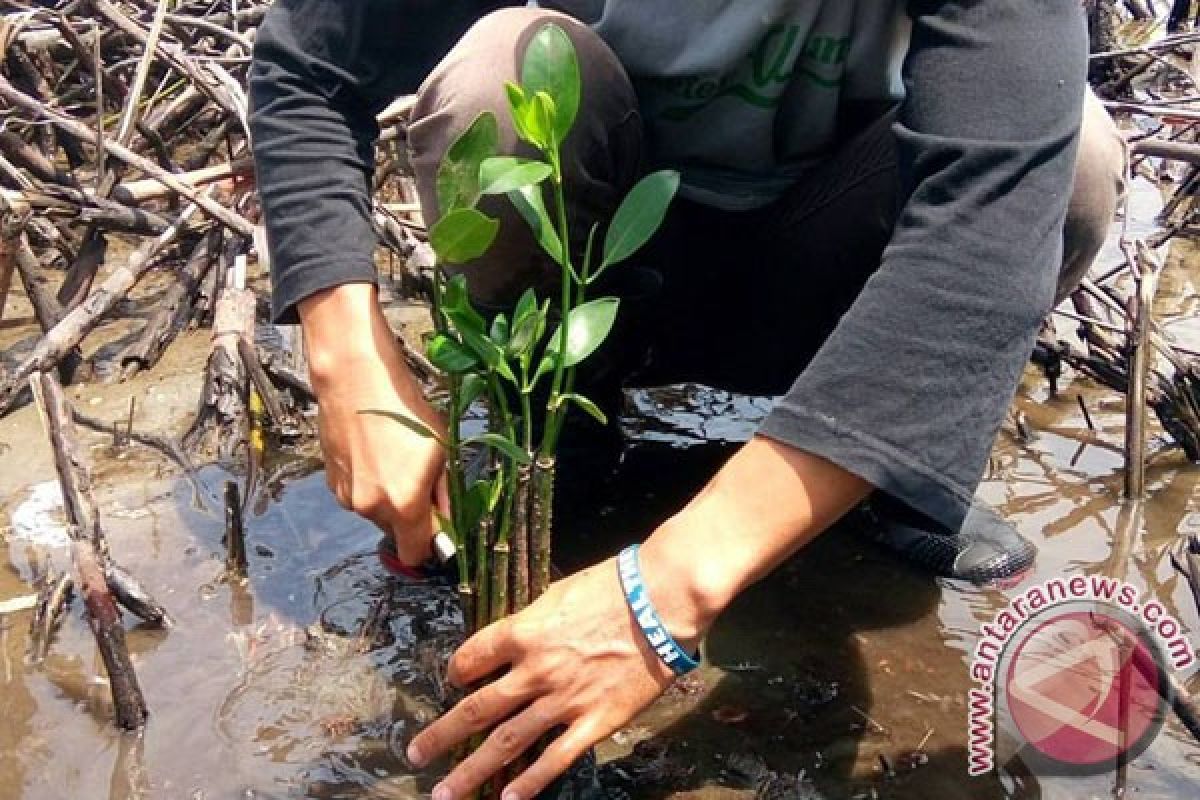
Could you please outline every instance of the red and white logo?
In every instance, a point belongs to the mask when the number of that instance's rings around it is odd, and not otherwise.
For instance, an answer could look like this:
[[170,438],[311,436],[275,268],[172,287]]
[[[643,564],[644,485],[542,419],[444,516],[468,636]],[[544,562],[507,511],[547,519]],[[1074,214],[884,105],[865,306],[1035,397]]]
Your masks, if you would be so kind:
[[1193,667],[1197,655],[1184,629],[1161,602],[1128,583],[1100,575],[1061,576],[1026,589],[982,625],[969,667],[975,685],[968,695],[968,774],[980,777],[1015,758],[1039,774],[1091,775],[1111,772],[1144,752],[1160,731],[1173,701],[1171,671]]
[[1014,635],[1002,671],[1002,697],[999,711],[1005,713],[1027,749],[1020,754],[1024,761],[1042,760],[1045,767],[1090,774],[1110,771],[1123,761],[1131,760],[1147,748],[1161,729],[1168,709],[1169,688],[1159,649],[1134,618],[1118,610],[1088,603],[1086,608],[1060,608],[1031,621]]

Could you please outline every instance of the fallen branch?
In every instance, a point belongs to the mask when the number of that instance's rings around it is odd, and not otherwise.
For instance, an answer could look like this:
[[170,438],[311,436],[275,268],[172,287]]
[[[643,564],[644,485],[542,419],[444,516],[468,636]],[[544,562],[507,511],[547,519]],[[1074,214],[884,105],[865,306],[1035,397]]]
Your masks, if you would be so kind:
[[234,264],[226,268],[229,278],[217,299],[213,328],[212,348],[206,365],[205,380],[201,393],[200,406],[195,419],[183,437],[185,448],[191,453],[200,449],[207,433],[216,441],[216,448],[223,457],[230,457],[246,441],[247,379],[238,348],[239,339],[253,340],[257,302],[253,291],[245,288],[244,256],[233,256]]
[[[234,161],[227,162],[174,175],[175,179],[190,186],[198,188],[230,179],[246,177],[253,174],[253,162],[249,159],[239,159]],[[160,181],[148,179],[119,183],[114,189],[112,194],[113,198],[123,203],[129,204],[167,197],[172,193],[165,189]]]
[[105,582],[120,605],[145,622],[164,629],[172,626],[175,622],[162,604],[155,600],[135,576],[108,557],[104,565]]
[[1200,165],[1200,144],[1168,140],[1154,137],[1137,140],[1131,144],[1131,155],[1156,157],[1179,161],[1196,165]]
[[24,219],[10,212],[6,212],[0,218],[0,321],[3,321],[8,296],[16,263],[16,258],[19,238],[24,228]]
[[156,306],[153,316],[147,321],[138,337],[123,350],[119,358],[123,379],[129,379],[142,370],[152,368],[161,357],[167,345],[186,325],[192,313],[191,302],[218,256],[223,231],[215,227],[199,242],[171,285]]
[[76,443],[70,410],[60,385],[48,373],[36,372],[30,376],[30,385],[54,453],[56,469],[61,486],[75,572],[74,579],[84,599],[89,623],[107,671],[117,723],[121,729],[135,730],[145,726],[147,708],[127,648],[119,611],[104,575],[107,551],[95,501],[91,493],[90,472]]
[[30,626],[30,659],[35,665],[45,660],[55,632],[61,621],[74,589],[74,580],[69,572],[58,576],[52,572],[44,577],[41,587],[36,597],[36,604]]

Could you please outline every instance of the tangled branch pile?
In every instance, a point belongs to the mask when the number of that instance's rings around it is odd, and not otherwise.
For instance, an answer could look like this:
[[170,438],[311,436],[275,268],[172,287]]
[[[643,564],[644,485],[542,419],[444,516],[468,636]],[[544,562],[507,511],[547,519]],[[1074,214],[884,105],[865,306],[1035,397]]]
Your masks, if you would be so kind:
[[[211,326],[211,347],[195,420],[181,440],[132,431],[132,412],[126,436],[164,450],[186,468],[197,451],[244,462],[245,487],[227,486],[230,548],[237,549],[242,498],[254,487],[265,429],[289,433],[304,425],[295,407],[313,399],[300,366],[278,350],[255,343],[266,305],[247,281],[267,274],[265,239],[259,222],[249,145],[246,86],[255,33],[269,6],[265,0],[46,0],[0,3],[0,41],[6,54],[0,65],[0,324],[11,289],[21,286],[40,330],[13,345],[0,360],[0,418],[33,397],[41,410],[68,507],[80,509],[71,525],[74,570],[69,576],[44,575],[35,625],[36,657],[43,656],[74,587],[80,588],[109,671],[118,725],[138,728],[146,713],[124,645],[114,600],[135,614],[162,624],[167,618],[128,572],[112,561],[91,495],[85,449],[75,444],[72,420],[106,428],[71,408],[59,386],[95,379],[84,345],[105,320],[128,314],[124,301],[149,273],[165,277],[165,289],[156,284],[150,312],[122,346],[106,373],[125,378],[154,367],[177,334],[189,326]],[[405,259],[427,248],[411,185],[403,175],[404,119],[411,104],[403,98],[381,115],[379,194],[400,201],[376,207],[381,243]],[[416,374],[432,379],[427,362],[412,354]],[[240,560],[231,557],[231,572],[237,574]]]
[[[1200,354],[1173,340],[1154,317],[1154,291],[1138,293],[1145,281],[1156,287],[1160,252],[1176,238],[1193,237],[1199,230],[1196,197],[1200,184],[1200,50],[1200,35],[1192,31],[1197,11],[1189,1],[1167,4],[1094,0],[1088,4],[1092,40],[1091,79],[1095,90],[1129,133],[1132,173],[1158,185],[1167,197],[1156,231],[1141,241],[1121,240],[1124,262],[1115,268],[1093,270],[1070,300],[1073,311],[1058,309],[1036,347],[1033,360],[1044,368],[1054,388],[1065,363],[1102,385],[1127,394],[1132,386],[1145,386],[1144,402],[1152,409],[1169,437],[1195,463],[1200,455]],[[1066,317],[1077,323],[1075,341],[1059,338],[1052,322]],[[1133,368],[1140,338],[1153,351],[1144,361],[1149,374],[1141,377]],[[1142,461],[1141,436],[1127,439],[1126,454],[1131,466]],[[1143,391],[1129,404],[1128,425],[1139,430]]]

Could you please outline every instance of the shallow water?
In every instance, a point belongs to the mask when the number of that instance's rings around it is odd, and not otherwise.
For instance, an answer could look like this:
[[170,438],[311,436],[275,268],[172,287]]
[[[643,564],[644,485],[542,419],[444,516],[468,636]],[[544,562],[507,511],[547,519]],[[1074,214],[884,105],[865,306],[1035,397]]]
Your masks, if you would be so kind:
[[[129,641],[153,716],[141,739],[115,733],[90,636],[75,608],[41,669],[25,664],[27,614],[4,616],[0,671],[0,798],[116,797],[415,797],[433,781],[412,773],[399,754],[412,729],[430,718],[439,704],[438,666],[458,630],[452,595],[447,590],[405,587],[388,578],[375,559],[376,530],[337,507],[318,471],[272,487],[250,506],[250,581],[244,586],[225,581],[217,497],[226,475],[212,467],[199,474],[200,494],[183,478],[143,483],[138,463],[100,469],[101,503],[115,555],[161,597],[179,622],[168,634],[134,627]],[[1029,776],[969,780],[965,773],[967,659],[982,622],[1023,586],[1060,573],[1092,572],[1107,559],[1119,509],[1120,457],[1099,446],[1078,447],[1084,426],[1072,393],[1050,402],[1033,379],[1019,402],[1037,433],[1030,443],[1001,435],[985,491],[1043,550],[1035,576],[1007,590],[966,588],[920,576],[843,527],[835,530],[737,601],[709,637],[706,666],[599,749],[636,796],[751,796],[729,766],[730,756],[754,754],[779,773],[803,773],[828,797],[1110,797],[1111,780],[1030,783]],[[568,570],[611,553],[670,514],[712,473],[768,406],[764,400],[684,387],[632,398],[631,444],[619,471],[605,479],[565,480],[558,522],[560,564]],[[1196,471],[1168,455],[1152,469],[1143,540],[1133,556],[1132,581],[1153,589],[1191,632],[1198,622],[1186,584],[1172,572],[1165,551],[1178,533],[1200,529],[1200,516],[1191,510]],[[1196,796],[1200,750],[1174,725],[1130,769],[1129,786],[1141,797]],[[0,598],[27,592],[38,550],[62,563],[62,549],[30,544],[14,531],[1,554],[10,567],[0,574]],[[1109,394],[1088,392],[1103,439],[1120,442],[1120,416]],[[364,632],[364,622],[381,602],[393,610],[387,625]]]

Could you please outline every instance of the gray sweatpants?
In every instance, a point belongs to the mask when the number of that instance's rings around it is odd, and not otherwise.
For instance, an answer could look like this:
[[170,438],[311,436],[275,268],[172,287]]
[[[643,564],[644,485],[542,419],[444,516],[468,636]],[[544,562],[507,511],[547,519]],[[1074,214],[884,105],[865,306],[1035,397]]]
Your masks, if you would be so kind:
[[[753,212],[726,212],[677,199],[657,240],[635,261],[640,268],[615,279],[610,291],[628,296],[616,345],[596,368],[647,384],[692,380],[741,391],[776,394],[784,392],[818,349],[876,269],[890,238],[899,206],[893,112],[885,112],[857,130],[778,201]],[[498,11],[480,20],[421,85],[409,132],[410,153],[426,219],[436,219],[435,170],[448,146],[484,109],[494,111],[500,123],[500,152],[535,155],[515,137],[508,114],[503,82],[517,79],[518,63],[528,40],[547,19],[562,19],[556,12],[527,8]],[[645,140],[634,89],[613,51],[587,27],[568,24],[582,65],[583,102],[576,124],[563,149],[570,213],[579,242],[594,222],[608,220],[623,195],[655,160],[653,143]],[[1074,186],[1063,234],[1065,246],[1057,299],[1075,287],[1099,251],[1124,188],[1127,160],[1125,142],[1096,98],[1088,94]],[[534,286],[544,296],[552,296],[560,268],[544,256],[505,197],[485,200],[484,209],[502,219],[501,234],[489,254],[466,269],[474,300],[496,310],[510,305],[524,288]],[[786,349],[753,345],[788,342]]]

